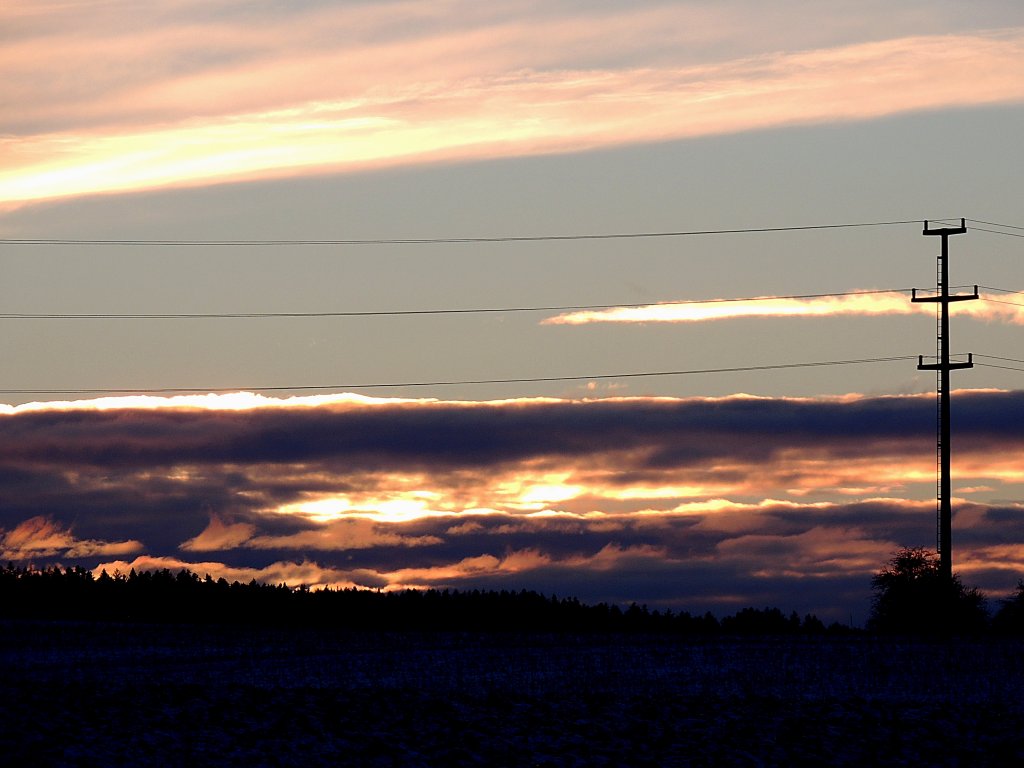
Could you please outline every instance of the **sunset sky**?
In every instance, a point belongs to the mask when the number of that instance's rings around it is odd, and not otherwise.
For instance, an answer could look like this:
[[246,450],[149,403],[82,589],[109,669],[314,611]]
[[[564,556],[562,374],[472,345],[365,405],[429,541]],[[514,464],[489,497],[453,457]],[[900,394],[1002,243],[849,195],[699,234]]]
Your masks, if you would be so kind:
[[899,546],[935,546],[935,374],[916,369],[918,355],[935,354],[935,305],[910,303],[911,288],[934,289],[938,238],[921,237],[922,220],[968,221],[969,234],[951,238],[951,283],[982,298],[953,305],[952,349],[980,365],[954,374],[954,569],[996,597],[1024,578],[1024,218],[1024,6],[1014,0],[874,2],[582,2],[578,0],[237,2],[225,0],[9,0],[0,7],[0,323],[0,489],[0,558],[114,569],[188,567],[202,574],[318,586],[508,588],[717,613],[766,604],[860,623],[867,612],[870,577]]

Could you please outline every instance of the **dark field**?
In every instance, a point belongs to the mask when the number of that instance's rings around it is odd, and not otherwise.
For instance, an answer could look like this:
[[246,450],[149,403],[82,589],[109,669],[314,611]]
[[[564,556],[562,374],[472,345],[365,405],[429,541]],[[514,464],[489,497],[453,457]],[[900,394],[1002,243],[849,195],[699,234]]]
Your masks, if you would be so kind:
[[696,640],[654,636],[364,633],[203,627],[15,622],[0,624],[0,675],[4,700],[0,731],[1,762],[6,765],[197,765],[518,766],[827,765],[1024,765],[1024,645],[1016,641],[913,642],[865,637]]

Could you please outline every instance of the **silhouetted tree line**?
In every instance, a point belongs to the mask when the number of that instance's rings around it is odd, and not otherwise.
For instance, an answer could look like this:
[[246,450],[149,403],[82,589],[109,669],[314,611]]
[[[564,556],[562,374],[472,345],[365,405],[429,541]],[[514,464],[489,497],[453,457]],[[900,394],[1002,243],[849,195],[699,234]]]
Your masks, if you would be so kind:
[[[215,579],[183,569],[94,575],[82,566],[37,568],[8,565],[0,571],[0,619],[83,620],[319,627],[377,630],[672,633],[700,636],[812,635],[849,633],[856,631],[837,622],[827,626],[814,615],[783,614],[778,608],[745,608],[720,620],[711,614],[650,610],[645,606],[587,605],[574,598],[547,597],[534,591],[414,590],[388,592],[366,589],[317,589]],[[932,636],[995,634],[1024,636],[1024,580],[991,616],[979,590],[963,586],[958,576],[943,577],[936,555],[922,549],[902,549],[871,579],[874,596],[867,630],[875,633]]]
[[587,605],[574,598],[547,597],[534,591],[414,590],[387,592],[363,589],[312,589],[252,582],[244,583],[201,577],[188,570],[131,571],[128,575],[103,573],[98,577],[81,567],[35,569],[9,565],[0,572],[0,617],[10,619],[125,621],[311,627],[371,630],[674,633],[698,636],[730,635],[814,635],[852,631],[838,623],[828,627],[815,616],[786,615],[776,608],[747,608],[720,621],[710,613],[694,616],[686,612],[651,610],[644,606]]

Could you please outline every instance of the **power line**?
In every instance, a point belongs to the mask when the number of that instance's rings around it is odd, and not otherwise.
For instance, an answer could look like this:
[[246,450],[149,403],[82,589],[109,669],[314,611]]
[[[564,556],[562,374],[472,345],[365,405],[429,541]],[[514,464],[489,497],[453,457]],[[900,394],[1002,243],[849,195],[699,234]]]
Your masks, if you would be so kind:
[[988,302],[1016,306],[1024,306],[1024,304],[1017,302],[1013,302],[1002,300],[996,299],[989,297],[982,296],[981,299]]
[[[971,288],[1008,294],[1024,294],[1024,291],[1019,291],[989,286],[983,286],[979,285],[973,286],[969,285],[965,286],[951,286],[951,288],[955,290],[966,288]],[[978,296],[983,301],[1014,306],[1024,306],[1024,304],[1018,302],[1008,301],[1004,299],[997,299],[990,296]],[[0,319],[4,316],[0,314]]]
[[[975,353],[973,358],[976,358],[1024,364],[1024,360],[1015,358],[996,356]],[[990,363],[976,362],[977,366],[1004,370],[1019,371],[1024,372],[1024,368],[1020,368],[1009,366]]]
[[901,220],[897,221],[865,222],[753,228],[676,231],[622,232],[597,234],[467,237],[343,239],[303,239],[245,240],[111,239],[52,238],[0,238],[0,245],[101,246],[213,247],[282,246],[342,246],[499,243],[658,238],[799,231],[920,224],[922,220]]
[[1024,374],[1024,368],[1014,368],[1011,366],[997,366],[990,363],[992,362],[977,362],[973,364],[981,368],[996,368],[1002,371],[1019,371]]
[[182,319],[235,319],[359,317],[497,313],[552,312],[595,310],[668,305],[691,305],[782,300],[792,300],[890,293],[912,293],[911,288],[893,288],[840,292],[774,296],[682,300],[674,301],[619,304],[466,308],[442,309],[357,311],[294,312],[198,313],[0,313],[0,319]]
[[967,221],[972,222],[983,224],[985,225],[1024,231],[1024,227],[1012,225],[1003,224],[992,222],[974,219],[967,219]]
[[[989,226],[999,227],[1007,229],[1024,230],[1024,227],[1018,227],[1013,225],[1009,225],[968,218],[963,221],[972,223],[971,231],[977,231],[1008,236],[1015,237],[1024,237],[1024,233],[1019,234],[1014,232],[1008,232],[976,226],[976,224],[983,224]],[[934,222],[939,223],[950,224],[950,222],[959,223],[959,219],[952,220],[948,219],[935,219]]]
[[182,387],[148,388],[131,389],[127,388],[0,389],[0,394],[9,395],[42,394],[144,394],[209,393],[245,391],[252,392],[333,390],[346,390],[380,388],[413,388],[438,386],[557,382],[628,378],[673,376],[775,370],[876,363],[916,359],[917,355],[905,355],[859,359],[805,362],[751,366],[663,371],[652,371],[572,376],[562,376],[472,380],[454,380],[344,384],[243,387],[219,388]]
[[[1001,293],[1017,295],[1024,294],[1024,291],[1013,290],[988,286],[978,286],[978,288],[988,291],[993,291]],[[1024,306],[1024,304],[1017,302],[1008,301],[1000,299],[997,299],[983,295],[982,300],[997,303],[1015,306]]]
[[1024,238],[1024,233],[1007,232],[975,226],[971,225],[971,231],[977,231],[1001,235],[1020,238]]
[[1021,363],[1024,364],[1024,360],[1012,358],[996,356],[981,354],[975,354],[974,357],[988,359],[1001,360],[1001,361]]

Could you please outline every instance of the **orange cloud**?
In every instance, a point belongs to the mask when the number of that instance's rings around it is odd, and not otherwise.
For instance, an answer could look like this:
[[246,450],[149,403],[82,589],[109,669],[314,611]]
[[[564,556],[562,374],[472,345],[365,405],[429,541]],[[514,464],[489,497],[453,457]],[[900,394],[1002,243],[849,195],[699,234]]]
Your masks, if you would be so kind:
[[855,528],[814,527],[804,532],[790,536],[753,534],[730,539],[718,545],[719,552],[726,558],[736,557],[746,562],[763,560],[751,569],[756,578],[808,578],[825,577],[839,573],[871,573],[878,570],[879,563],[884,563],[891,552],[898,548],[898,542],[876,540],[862,530]]
[[0,533],[0,558],[8,561],[29,560],[36,558],[80,558],[128,554],[142,550],[144,545],[137,540],[105,541],[75,538],[70,529],[63,527],[42,515],[24,521],[8,531]]
[[664,557],[664,549],[647,546],[622,547],[611,543],[593,555],[580,555],[561,559],[534,549],[511,551],[500,557],[488,554],[463,558],[445,565],[377,570],[364,569],[348,570],[321,566],[309,560],[298,562],[279,561],[261,568],[233,567],[214,561],[191,562],[171,557],[140,556],[131,561],[118,560],[101,563],[92,570],[96,576],[105,571],[110,574],[147,570],[179,570],[184,568],[203,576],[208,574],[215,579],[224,578],[229,581],[247,582],[253,579],[266,583],[336,588],[371,587],[396,590],[455,583],[474,578],[512,575],[552,566],[610,571],[625,559]]
[[109,575],[126,574],[132,571],[178,570],[187,569],[203,577],[207,575],[216,580],[222,578],[230,582],[247,583],[252,580],[272,584],[285,584],[293,587],[304,586],[338,589],[362,588],[383,586],[375,574],[356,570],[351,571],[321,566],[309,560],[298,562],[279,561],[262,567],[235,567],[214,561],[192,562],[173,557],[141,555],[131,561],[117,560],[99,563],[92,571],[95,578],[105,571]]
[[[173,77],[169,82],[117,83],[97,116],[95,104],[85,97],[66,108],[73,113],[48,123],[73,127],[23,131],[5,138],[5,168],[0,174],[0,204],[15,204],[71,196],[386,167],[405,164],[552,153],[806,123],[864,119],[915,110],[1022,101],[1024,97],[1024,29],[999,32],[904,38],[696,65],[652,63],[583,67],[572,61],[545,68],[513,57],[514,46],[495,45],[494,30],[464,30],[455,38],[445,36],[328,51],[324,46],[272,55],[258,41],[231,66]],[[28,42],[5,61],[38,60]],[[505,25],[496,33],[517,41],[526,27],[510,30]],[[61,113],[54,103],[36,106],[41,116]],[[572,26],[550,28],[554,40]],[[600,39],[609,36],[610,21],[604,18]],[[29,97],[15,92],[13,104]]]
[[357,519],[339,520],[313,529],[285,535],[256,535],[257,526],[247,523],[228,524],[214,514],[209,524],[200,534],[180,545],[180,550],[198,552],[221,551],[239,548],[256,549],[286,549],[338,551],[385,546],[424,546],[443,543],[442,539],[436,536],[410,536],[391,531],[369,520]]
[[248,523],[225,523],[218,515],[212,515],[209,524],[199,535],[182,543],[179,548],[185,551],[205,552],[232,549],[244,545],[251,540],[256,532],[256,526]]
[[612,571],[626,559],[649,558],[663,559],[666,555],[664,548],[641,545],[625,547],[612,543],[591,555],[574,555],[560,559],[536,549],[524,549],[510,552],[499,558],[489,554],[464,559],[449,565],[420,568],[406,568],[378,574],[389,582],[389,587],[393,589],[415,588],[443,583],[456,583],[463,579],[512,575],[549,567],[573,568],[603,572]]

